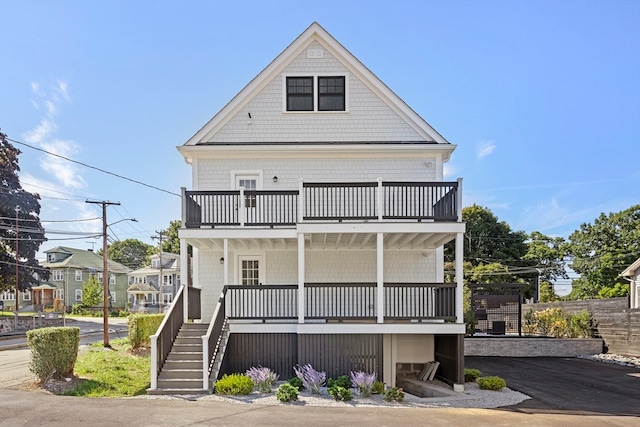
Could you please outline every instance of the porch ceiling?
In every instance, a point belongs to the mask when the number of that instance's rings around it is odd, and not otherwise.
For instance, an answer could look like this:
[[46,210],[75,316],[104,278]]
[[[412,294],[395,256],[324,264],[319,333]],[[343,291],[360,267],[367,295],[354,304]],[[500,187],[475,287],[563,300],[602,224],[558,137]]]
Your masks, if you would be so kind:
[[[375,250],[377,238],[375,233],[341,232],[305,234],[305,246],[307,250]],[[435,249],[455,238],[455,233],[397,232],[384,234],[384,250],[422,250]],[[297,239],[290,237],[275,237],[255,236],[257,237],[228,238],[229,250],[297,250]],[[210,236],[206,238],[188,238],[187,242],[199,250],[207,250],[222,251],[224,247],[224,238]]]

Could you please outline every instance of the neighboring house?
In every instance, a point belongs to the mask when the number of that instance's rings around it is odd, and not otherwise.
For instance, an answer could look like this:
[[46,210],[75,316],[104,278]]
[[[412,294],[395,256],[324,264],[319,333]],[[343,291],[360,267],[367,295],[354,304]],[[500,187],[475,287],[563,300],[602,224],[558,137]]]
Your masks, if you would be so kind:
[[[193,248],[193,286],[201,289],[199,306],[205,330],[190,341],[195,347],[204,333],[201,366],[209,366],[209,372],[180,377],[175,370],[187,339],[178,337],[173,348],[166,344],[174,341],[176,322],[192,318],[193,295],[179,292],[163,329],[152,337],[152,373],[150,393],[207,389],[222,373],[243,372],[251,366],[269,366],[286,379],[294,375],[293,365],[309,363],[333,378],[353,370],[374,371],[387,385],[395,385],[398,372],[419,369],[428,361],[439,361],[438,377],[461,390],[464,383],[462,277],[464,223],[461,219],[461,181],[443,182],[444,167],[455,148],[317,23],[313,23],[179,150],[192,169],[192,190],[182,189],[182,228],[179,233],[183,258],[189,245]],[[455,283],[445,283],[444,244],[455,240]]]
[[[103,272],[103,257],[90,250],[78,249],[60,246],[55,248],[45,251],[47,258],[41,265],[50,269],[50,276],[48,281],[36,287],[32,287],[33,303],[36,308],[41,306],[48,307],[52,306],[55,298],[63,299],[66,307],[70,307],[74,304],[82,303],[82,286],[91,276],[95,276],[102,284]],[[127,274],[131,269],[112,260],[108,260],[108,269],[109,279],[108,283],[110,299],[109,306],[115,309],[122,309],[126,308],[127,299],[126,295],[127,283]]]
[[[137,270],[132,271],[128,274],[129,280],[129,286],[127,290],[131,311],[136,311],[137,307],[149,304],[156,304],[160,301],[163,305],[171,303],[180,286],[180,255],[171,253],[154,254],[150,258],[150,265]],[[160,281],[162,284],[162,289],[160,292],[159,285]]]
[[640,258],[639,258],[634,262],[626,269],[620,275],[630,281],[630,308],[635,309],[640,309]]
[[[15,289],[16,288],[0,292],[0,309],[3,311],[14,311],[16,302],[15,299]],[[18,302],[20,310],[24,309],[31,306],[33,304],[32,291],[31,289],[27,289],[19,292],[18,298]]]

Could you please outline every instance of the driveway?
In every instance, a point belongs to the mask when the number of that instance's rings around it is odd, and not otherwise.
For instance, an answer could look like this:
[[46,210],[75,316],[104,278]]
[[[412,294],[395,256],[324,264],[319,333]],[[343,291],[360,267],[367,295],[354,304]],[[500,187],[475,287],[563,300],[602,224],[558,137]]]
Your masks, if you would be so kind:
[[[627,416],[636,417],[640,416],[640,369],[575,358],[512,358],[490,357],[465,357],[465,367],[480,369],[482,376],[497,375],[505,379],[509,388],[525,393],[533,398],[516,405],[500,408],[499,410],[533,414],[548,413],[583,415]],[[640,420],[636,419],[636,425],[640,425]]]

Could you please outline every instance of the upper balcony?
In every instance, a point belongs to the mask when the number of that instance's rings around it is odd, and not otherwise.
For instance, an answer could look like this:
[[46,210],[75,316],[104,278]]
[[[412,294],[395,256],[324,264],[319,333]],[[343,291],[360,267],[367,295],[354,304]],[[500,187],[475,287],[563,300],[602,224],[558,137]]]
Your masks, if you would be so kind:
[[387,182],[383,181],[355,183],[310,183],[301,181],[297,190],[256,190],[190,191],[183,189],[183,220],[185,228],[216,227],[243,227],[260,226],[264,227],[293,226],[302,222],[382,221],[452,222],[461,221],[461,180],[454,182]]

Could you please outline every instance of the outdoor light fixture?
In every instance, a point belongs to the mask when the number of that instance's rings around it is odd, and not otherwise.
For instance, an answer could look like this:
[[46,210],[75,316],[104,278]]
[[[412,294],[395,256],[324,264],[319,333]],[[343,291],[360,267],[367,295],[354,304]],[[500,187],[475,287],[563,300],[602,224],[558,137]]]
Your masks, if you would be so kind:
[[221,257],[219,260],[220,264],[224,264],[224,257]]
[[273,182],[276,183],[278,182],[278,177],[276,176],[273,177]]

